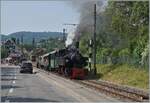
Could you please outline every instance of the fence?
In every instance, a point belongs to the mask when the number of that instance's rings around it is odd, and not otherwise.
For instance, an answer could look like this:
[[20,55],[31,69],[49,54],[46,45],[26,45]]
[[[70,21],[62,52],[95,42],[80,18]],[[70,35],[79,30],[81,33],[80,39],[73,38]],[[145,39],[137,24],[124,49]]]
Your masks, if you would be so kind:
[[133,57],[126,56],[120,57],[118,56],[114,57],[108,56],[104,56],[106,57],[101,57],[97,58],[97,64],[126,64],[141,68],[149,68],[149,58],[148,57],[142,61],[141,60],[141,59]]

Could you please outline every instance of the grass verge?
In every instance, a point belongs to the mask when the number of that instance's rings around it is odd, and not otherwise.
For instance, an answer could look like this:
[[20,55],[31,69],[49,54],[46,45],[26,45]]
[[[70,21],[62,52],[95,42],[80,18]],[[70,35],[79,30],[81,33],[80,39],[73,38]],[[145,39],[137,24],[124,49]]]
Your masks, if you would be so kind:
[[131,86],[147,90],[149,87],[149,71],[145,69],[141,68],[136,68],[128,65],[122,64],[124,65],[116,65],[104,64],[106,65],[97,64],[97,72],[100,78],[100,79],[110,81],[118,84]]

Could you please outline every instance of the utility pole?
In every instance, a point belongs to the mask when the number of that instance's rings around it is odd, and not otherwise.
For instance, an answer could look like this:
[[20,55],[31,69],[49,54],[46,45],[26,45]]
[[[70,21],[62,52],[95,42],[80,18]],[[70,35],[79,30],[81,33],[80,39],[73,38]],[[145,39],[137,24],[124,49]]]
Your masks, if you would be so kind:
[[94,29],[93,42],[94,43],[93,47],[94,47],[93,53],[94,65],[94,75],[98,74],[97,73],[96,64],[96,4],[94,4]]
[[21,35],[21,51],[23,55],[23,35]]
[[65,29],[63,29],[63,38],[64,48],[65,46]]
[[35,45],[35,38],[33,38],[32,43],[33,49]]
[[35,48],[35,38],[33,37],[32,41],[32,45],[33,49],[31,50],[33,50],[33,54],[34,54]]
[[63,41],[65,41],[65,29],[63,29]]

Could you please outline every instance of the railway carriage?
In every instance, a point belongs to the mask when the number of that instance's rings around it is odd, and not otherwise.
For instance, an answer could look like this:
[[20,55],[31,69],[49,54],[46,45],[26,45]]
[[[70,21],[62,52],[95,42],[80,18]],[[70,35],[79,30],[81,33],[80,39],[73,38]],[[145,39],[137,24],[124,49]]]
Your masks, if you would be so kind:
[[48,58],[49,54],[48,52],[47,54],[45,54],[41,56],[39,56],[37,63],[37,67],[43,69],[47,69],[49,64],[48,60],[49,62]]
[[47,68],[51,71],[54,71],[56,68],[57,63],[56,60],[56,51],[52,51],[51,53],[50,51],[48,58],[49,64],[49,68]]

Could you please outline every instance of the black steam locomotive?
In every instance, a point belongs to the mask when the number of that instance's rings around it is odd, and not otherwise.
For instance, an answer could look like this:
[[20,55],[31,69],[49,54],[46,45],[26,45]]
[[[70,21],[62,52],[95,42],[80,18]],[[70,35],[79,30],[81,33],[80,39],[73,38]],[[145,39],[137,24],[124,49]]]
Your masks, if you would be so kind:
[[46,70],[58,72],[60,74],[70,77],[72,79],[84,79],[85,76],[87,72],[87,69],[83,68],[87,65],[87,62],[88,58],[87,57],[83,57],[79,51],[79,42],[76,42],[76,45],[71,45],[63,49],[56,50],[46,54],[40,57],[38,63],[37,61],[37,66],[42,68],[46,68]]

